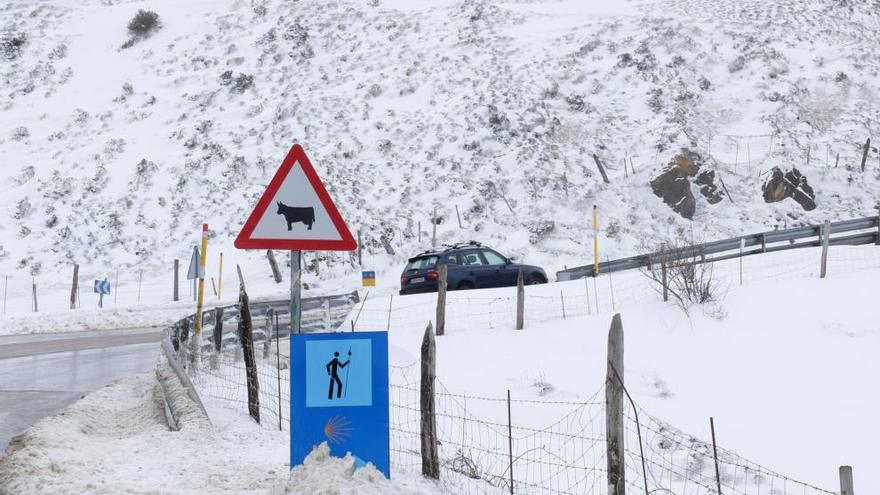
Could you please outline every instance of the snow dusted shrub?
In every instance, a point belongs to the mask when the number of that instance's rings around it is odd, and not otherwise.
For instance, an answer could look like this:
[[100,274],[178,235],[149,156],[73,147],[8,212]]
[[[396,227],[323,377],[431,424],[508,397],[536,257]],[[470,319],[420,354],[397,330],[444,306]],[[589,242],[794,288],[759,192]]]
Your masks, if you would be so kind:
[[129,22],[127,28],[131,37],[121,46],[121,49],[126,49],[131,47],[139,40],[147,38],[161,27],[158,14],[152,11],[144,10],[140,9]]
[[30,214],[32,210],[32,206],[27,197],[18,202],[16,206],[15,210],[13,214],[13,218],[17,220],[21,220],[25,218]]
[[157,165],[151,161],[143,159],[136,165],[135,174],[130,182],[129,186],[132,191],[136,191],[144,188],[149,189],[153,184],[152,180],[158,169]]
[[288,54],[292,58],[299,58],[308,59],[314,57],[314,51],[309,41],[310,37],[307,28],[297,21],[287,27],[281,38],[292,43],[292,48]]
[[21,126],[16,128],[12,131],[10,136],[12,140],[17,141],[21,141],[30,137],[29,128]]
[[572,94],[565,98],[565,102],[569,105],[569,110],[577,112],[584,110],[585,106],[585,103],[583,95],[577,94]]
[[367,93],[368,97],[373,97],[373,98],[377,97],[381,95],[383,91],[381,86],[378,84],[374,83],[369,88]]
[[745,65],[745,57],[742,55],[737,55],[734,59],[729,62],[728,66],[728,70],[731,74],[739,71],[743,69]]
[[663,90],[660,88],[652,88],[648,93],[649,97],[647,103],[649,107],[654,113],[658,114],[662,113],[664,108],[663,97]]
[[253,87],[253,75],[249,74],[240,73],[232,82],[230,86],[230,92],[242,94],[249,89]]
[[18,185],[22,185],[28,182],[35,177],[35,166],[27,166],[22,169],[20,174],[14,179]]
[[27,33],[17,33],[8,35],[0,39],[0,54],[7,60],[11,61],[20,57],[23,48],[27,41]]
[[145,37],[153,33],[161,27],[158,14],[152,11],[146,10],[139,10],[129,22],[127,27],[130,34],[134,37]]

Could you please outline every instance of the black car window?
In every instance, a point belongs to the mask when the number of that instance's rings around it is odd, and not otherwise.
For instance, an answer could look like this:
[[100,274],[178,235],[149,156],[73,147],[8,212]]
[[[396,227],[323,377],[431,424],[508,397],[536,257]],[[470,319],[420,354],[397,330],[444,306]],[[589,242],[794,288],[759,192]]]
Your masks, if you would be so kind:
[[452,265],[457,265],[461,263],[459,263],[458,254],[456,253],[451,253],[447,254],[447,259],[446,263]]
[[410,260],[405,269],[406,270],[413,270],[428,269],[435,268],[438,260],[438,256],[425,256],[427,257],[414,258]]
[[475,265],[484,265],[486,264],[481,256],[477,250],[468,250],[460,253],[460,256],[464,265],[472,266]]
[[490,250],[484,249],[482,253],[489,265],[504,265],[508,262],[504,257],[499,254],[495,252]]

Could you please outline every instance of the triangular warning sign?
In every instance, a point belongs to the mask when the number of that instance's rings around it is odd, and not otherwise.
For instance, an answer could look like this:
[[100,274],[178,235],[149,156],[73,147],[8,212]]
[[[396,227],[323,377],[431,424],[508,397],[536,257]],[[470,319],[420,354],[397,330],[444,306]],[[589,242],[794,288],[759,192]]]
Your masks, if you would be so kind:
[[351,251],[356,249],[356,242],[314,169],[301,146],[296,143],[289,152],[233,244],[240,249],[265,249],[338,251]]

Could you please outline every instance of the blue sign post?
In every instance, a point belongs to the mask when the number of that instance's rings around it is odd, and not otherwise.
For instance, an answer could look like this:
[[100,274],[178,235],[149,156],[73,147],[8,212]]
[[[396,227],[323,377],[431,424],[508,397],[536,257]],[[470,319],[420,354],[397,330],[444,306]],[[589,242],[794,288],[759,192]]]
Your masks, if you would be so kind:
[[353,333],[295,334],[291,336],[291,467],[301,464],[315,446],[327,441],[332,455],[340,457],[350,453],[355,457],[356,465],[370,463],[390,478],[388,378],[388,349],[387,332],[358,332]]

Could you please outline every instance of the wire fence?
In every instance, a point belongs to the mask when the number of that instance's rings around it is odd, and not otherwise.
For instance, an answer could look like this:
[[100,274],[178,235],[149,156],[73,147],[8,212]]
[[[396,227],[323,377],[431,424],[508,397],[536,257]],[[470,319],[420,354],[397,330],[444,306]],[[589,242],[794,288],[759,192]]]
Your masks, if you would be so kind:
[[[625,460],[627,481],[641,485],[646,477],[648,493],[661,493],[683,495],[717,494],[719,484],[722,493],[734,495],[811,495],[836,493],[788,477],[746,459],[737,454],[722,448],[718,448],[718,475],[716,476],[715,459],[713,445],[681,431],[651,416],[639,407],[638,414],[638,425],[631,406],[627,404],[624,415],[625,419],[624,426],[626,438]],[[644,451],[644,475],[639,447],[639,431]],[[639,486],[640,491],[644,491],[644,486]]]
[[[600,275],[552,285],[526,287],[524,303],[524,321],[526,326],[573,317],[607,313],[661,299],[661,288],[643,271],[631,270],[624,272],[606,273]],[[820,278],[821,249],[817,248],[782,251],[754,256],[747,256],[710,263],[713,282],[717,285],[718,298],[722,299],[726,292],[739,286],[754,287],[763,283]],[[445,332],[465,332],[472,328],[497,329],[513,329],[516,323],[516,288],[487,291],[451,291],[447,293]],[[350,322],[356,330],[424,328],[430,320],[434,324],[437,299],[432,297],[410,296],[396,297],[367,299],[355,309]],[[880,247],[872,245],[858,246],[831,246],[828,251],[827,272],[830,279],[868,269],[880,269]]]
[[[582,402],[495,397],[452,392],[438,378],[435,395],[437,435],[441,470],[440,481],[446,492],[490,494],[514,493],[603,494],[608,491],[606,453],[604,388]],[[717,494],[719,483],[722,493],[737,495],[815,495],[834,492],[788,477],[719,447],[717,477],[713,445],[657,419],[641,408],[626,406],[624,414],[626,486],[633,493],[690,495]],[[533,294],[526,297],[526,323],[599,312],[644,302],[646,297],[660,298],[648,277],[632,272],[560,284],[567,286],[559,295]],[[418,362],[389,368],[391,473],[421,473],[420,367]],[[290,408],[289,341],[269,319],[254,322],[254,330],[263,330],[255,348],[262,427],[289,430]],[[245,414],[248,410],[246,370],[238,342],[215,353],[209,343],[200,359],[186,355],[189,345],[179,345],[190,377],[200,396]],[[715,276],[729,284],[756,284],[769,280],[794,280],[819,277],[818,250],[795,250],[714,263]],[[448,297],[447,330],[466,331],[470,328],[510,328],[514,327],[516,296],[481,296],[477,293],[455,292]],[[435,305],[422,299],[390,298],[385,309],[350,303],[352,317],[358,318],[358,327],[422,328],[433,315]],[[829,277],[870,268],[880,268],[880,250],[876,246],[832,247],[828,257]]]
[[[497,397],[452,393],[438,378],[435,399],[438,451],[441,469],[440,482],[446,492],[476,494],[503,494],[513,492],[519,494],[607,494],[604,388],[581,402]],[[633,409],[628,404],[624,413],[626,483],[628,492],[644,493],[643,476],[647,478],[647,494],[716,495],[719,478],[723,494],[812,495],[835,493],[786,476],[718,447],[719,476],[716,480],[712,444],[679,430],[638,408],[638,425]],[[390,366],[390,441],[392,474],[421,473],[419,362],[407,366]],[[240,349],[229,349],[194,360],[181,345],[182,361],[189,363],[186,371],[201,397],[216,401],[223,406],[247,414],[248,403],[245,366]],[[259,380],[260,420],[262,427],[289,431],[290,406],[287,338],[258,345],[255,353]],[[642,467],[641,443],[644,450],[644,475]]]

